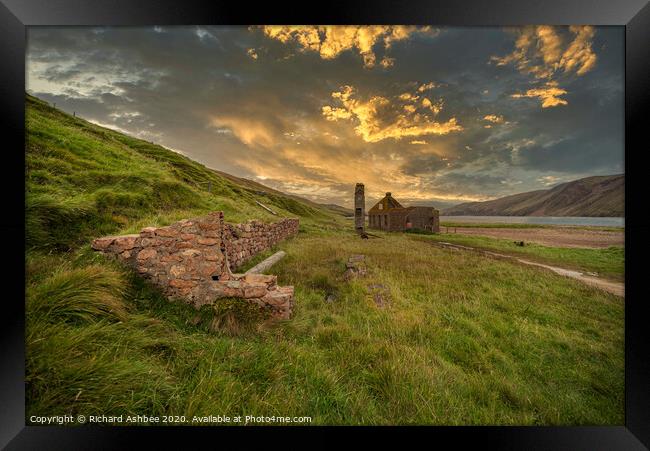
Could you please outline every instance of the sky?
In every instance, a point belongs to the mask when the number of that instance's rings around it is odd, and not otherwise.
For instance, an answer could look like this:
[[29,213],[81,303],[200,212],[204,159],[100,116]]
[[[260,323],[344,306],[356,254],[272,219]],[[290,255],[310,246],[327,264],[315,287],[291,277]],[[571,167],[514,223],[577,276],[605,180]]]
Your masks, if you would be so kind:
[[356,182],[365,183],[367,201],[377,200],[389,191],[404,205],[430,205],[441,208],[463,202],[487,200],[530,190],[543,189],[581,177],[624,173],[623,130],[624,36],[622,27],[552,26],[443,28],[427,26],[168,26],[159,27],[28,27],[26,63],[26,91],[95,123],[168,147],[213,168],[319,202],[351,206]]

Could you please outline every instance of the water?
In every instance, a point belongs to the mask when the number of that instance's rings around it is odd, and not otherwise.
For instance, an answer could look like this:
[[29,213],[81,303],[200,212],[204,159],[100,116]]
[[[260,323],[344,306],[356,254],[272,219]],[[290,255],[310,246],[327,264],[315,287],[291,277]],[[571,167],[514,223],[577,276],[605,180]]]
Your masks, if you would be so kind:
[[599,226],[620,227],[624,227],[624,217],[576,217],[522,216],[440,216],[440,222],[477,223],[495,223],[518,224],[533,224],[564,225]]

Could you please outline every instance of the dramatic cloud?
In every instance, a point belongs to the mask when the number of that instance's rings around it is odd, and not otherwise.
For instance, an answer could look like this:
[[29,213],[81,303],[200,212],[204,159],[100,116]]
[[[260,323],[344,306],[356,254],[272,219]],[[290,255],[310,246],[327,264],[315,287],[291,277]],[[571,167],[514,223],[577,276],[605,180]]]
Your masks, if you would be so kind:
[[556,82],[550,81],[538,88],[529,89],[524,93],[515,93],[510,96],[514,98],[521,98],[525,97],[534,98],[538,98],[541,102],[542,108],[546,108],[561,105],[566,105],[569,103],[564,99],[560,98],[561,95],[567,94],[567,91],[558,87]]
[[559,99],[559,95],[566,94],[565,90],[558,87],[557,76],[581,76],[592,70],[596,66],[597,57],[592,48],[592,43],[596,30],[590,26],[569,26],[570,37],[561,35],[555,27],[547,26],[523,27],[514,32],[518,34],[513,52],[503,57],[492,56],[491,60],[499,66],[513,64],[523,74],[532,75],[535,80],[545,80],[541,86],[530,89],[524,94],[513,95],[514,98],[529,97],[538,97],[542,102],[542,107],[545,108],[569,104],[565,99]]
[[458,202],[487,199],[540,188],[586,176],[623,172],[623,29],[614,27],[530,27],[514,30],[491,28],[446,28],[441,31],[424,27],[242,27],[203,26],[122,28],[46,27],[28,28],[26,67],[27,91],[87,120],[173,149],[212,168],[260,182],[275,189],[323,202],[351,206],[354,183],[365,182],[369,204],[390,190],[400,201],[442,207]]
[[419,100],[419,96],[408,93],[403,93],[392,100],[378,95],[372,96],[366,100],[359,99],[353,87],[345,85],[341,90],[332,93],[332,97],[340,102],[341,107],[323,106],[322,111],[327,120],[332,121],[353,119],[357,125],[354,129],[357,135],[361,136],[364,141],[372,143],[391,138],[398,139],[405,137],[416,137],[428,135],[442,135],[463,130],[454,116],[444,122],[439,122],[434,119],[442,109],[443,103],[441,99],[435,103],[425,97]]
[[[269,37],[284,43],[297,43],[301,51],[311,51],[319,53],[322,59],[333,59],[343,52],[349,50],[356,50],[362,56],[364,67],[371,68],[377,64],[377,57],[374,51],[375,44],[381,43],[384,51],[390,48],[394,42],[405,40],[415,33],[426,34],[433,36],[437,35],[439,31],[428,27],[402,26],[263,26],[263,33]],[[386,69],[394,64],[394,59],[384,55],[379,64]]]

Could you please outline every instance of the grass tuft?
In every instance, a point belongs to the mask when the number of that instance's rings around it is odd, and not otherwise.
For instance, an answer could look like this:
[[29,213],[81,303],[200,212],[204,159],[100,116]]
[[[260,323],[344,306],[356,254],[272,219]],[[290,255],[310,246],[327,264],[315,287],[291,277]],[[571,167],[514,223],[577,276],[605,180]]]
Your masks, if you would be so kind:
[[66,322],[90,322],[106,319],[117,321],[124,321],[127,317],[127,308],[124,301],[125,290],[124,277],[120,272],[97,265],[91,265],[80,268],[72,268],[67,265],[58,269],[49,277],[37,284],[28,287],[26,299],[26,315],[35,321],[45,321],[53,323]]

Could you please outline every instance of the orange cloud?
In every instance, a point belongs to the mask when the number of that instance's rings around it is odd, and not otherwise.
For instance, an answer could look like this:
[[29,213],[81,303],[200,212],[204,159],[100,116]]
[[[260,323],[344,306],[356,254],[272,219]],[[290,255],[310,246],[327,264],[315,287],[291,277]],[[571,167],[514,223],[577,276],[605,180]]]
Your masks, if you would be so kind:
[[567,94],[567,91],[561,88],[557,87],[557,83],[552,82],[548,82],[541,87],[527,90],[524,94],[519,93],[513,94],[510,97],[517,98],[522,98],[526,97],[531,98],[540,98],[542,108],[547,108],[562,105],[566,105],[569,103],[564,99],[560,98],[561,95]]
[[483,120],[493,123],[497,123],[497,124],[505,122],[504,121],[504,119],[502,115],[489,114],[489,115],[484,116]]
[[575,70],[577,75],[582,75],[591,70],[596,64],[597,58],[591,47],[591,42],[596,30],[591,27],[587,27],[571,26],[570,30],[577,36],[563,54],[560,60],[560,65],[566,73]]
[[248,146],[266,147],[267,148],[272,146],[277,142],[274,137],[274,133],[261,122],[251,119],[233,116],[220,116],[212,118],[212,125],[217,127],[229,129],[240,141]]
[[[431,35],[437,35],[439,31],[428,27],[402,26],[263,26],[262,29],[265,35],[286,44],[292,42],[297,43],[302,51],[311,51],[318,52],[322,59],[334,59],[343,51],[355,49],[359,52],[366,68],[373,68],[377,63],[377,59],[373,49],[377,43],[382,43],[385,50],[389,49],[394,42],[408,39],[415,33],[421,33]],[[394,59],[386,56],[379,63],[380,67],[388,68],[394,64]]]
[[374,96],[366,100],[357,98],[354,88],[350,86],[343,86],[341,91],[333,92],[331,96],[339,102],[342,106],[323,106],[322,113],[328,121],[349,120],[354,120],[357,124],[354,132],[367,142],[377,142],[388,138],[399,139],[406,137],[416,137],[428,135],[445,135],[452,132],[464,130],[462,126],[458,124],[455,116],[444,122],[439,122],[434,119],[442,109],[442,100],[435,103],[426,98],[418,105],[411,103],[403,104],[403,102],[414,102],[419,97],[406,93],[397,96],[392,102],[388,98],[380,96]]
[[592,41],[596,30],[590,26],[570,26],[569,31],[574,37],[569,42],[559,34],[557,27],[547,26],[532,26],[519,29],[514,51],[503,57],[493,56],[490,60],[500,66],[514,64],[521,73],[532,75],[536,80],[546,80],[545,87],[530,89],[524,94],[514,94],[512,98],[531,97],[536,97],[542,100],[542,108],[569,104],[566,100],[558,98],[559,95],[566,94],[565,90],[557,87],[556,77],[560,74],[581,76],[593,69],[597,61],[597,57],[592,48]]

